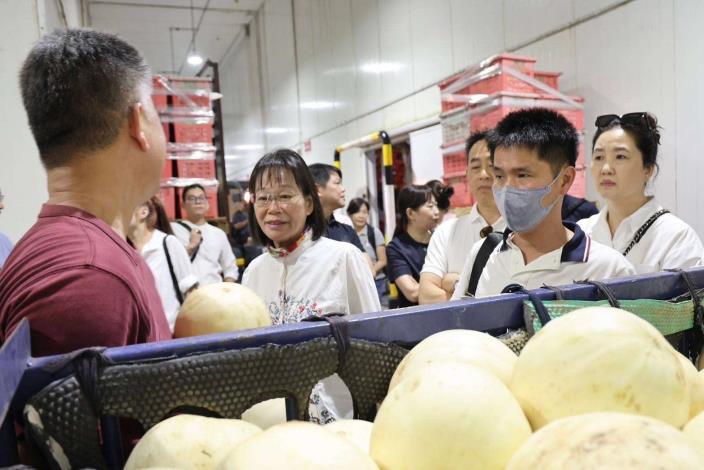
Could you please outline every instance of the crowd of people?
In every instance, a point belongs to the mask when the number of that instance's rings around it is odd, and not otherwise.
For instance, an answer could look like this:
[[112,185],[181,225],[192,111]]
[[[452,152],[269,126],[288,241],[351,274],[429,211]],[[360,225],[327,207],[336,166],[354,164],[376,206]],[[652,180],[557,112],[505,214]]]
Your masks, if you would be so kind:
[[[510,283],[529,288],[567,284],[579,279],[599,280],[704,264],[704,246],[692,228],[664,208],[648,191],[657,169],[660,129],[654,115],[645,112],[599,116],[591,148],[591,178],[605,203],[601,211],[588,201],[567,195],[576,175],[578,133],[562,115],[547,109],[534,108],[512,112],[493,129],[473,133],[466,142],[467,183],[476,202],[467,214],[457,216],[451,208],[452,188],[438,181],[404,187],[397,192],[397,229],[390,241],[369,220],[374,209],[364,197],[346,202],[341,170],[323,163],[308,165],[294,150],[282,149],[263,155],[252,172],[248,189],[252,202],[239,206],[232,221],[234,238],[207,222],[208,202],[204,187],[192,184],[181,192],[182,221],[169,221],[156,194],[165,157],[165,137],[151,97],[151,71],[137,50],[114,35],[88,30],[71,30],[45,35],[29,54],[22,67],[20,82],[25,109],[47,176],[49,197],[34,225],[13,248],[3,236],[0,245],[0,342],[4,341],[24,317],[30,320],[33,355],[59,354],[89,346],[114,346],[169,339],[181,304],[194,288],[216,282],[241,282],[263,298],[274,324],[297,322],[310,315],[351,314],[498,294]],[[240,275],[232,248],[257,243],[264,251]]]
[[[83,29],[47,34],[31,49],[19,75],[22,99],[47,177],[48,197],[35,223],[15,246],[0,233],[0,345],[24,319],[29,320],[33,356],[47,356],[95,346],[110,347],[171,339],[181,305],[194,288],[218,282],[240,282],[263,299],[273,324],[295,323],[313,315],[353,314],[499,294],[507,285],[518,284],[528,289],[568,284],[580,279],[600,280],[704,265],[704,246],[693,229],[657,201],[649,188],[657,172],[660,128],[654,115],[646,112],[598,116],[591,148],[591,179],[605,203],[600,211],[589,201],[567,195],[575,178],[579,138],[576,130],[560,113],[540,108],[517,110],[503,118],[494,129],[474,132],[466,142],[467,184],[476,202],[467,214],[457,216],[451,205],[453,189],[438,180],[398,190],[396,231],[390,240],[370,221],[374,208],[366,198],[353,198],[347,205],[341,169],[322,163],[308,165],[294,150],[280,149],[263,155],[252,171],[248,189],[252,201],[239,202],[231,221],[231,236],[205,219],[210,208],[205,189],[196,183],[181,190],[183,220],[169,221],[156,194],[166,153],[166,143],[160,120],[151,98],[151,71],[137,50],[114,35]],[[351,417],[351,406],[339,377],[331,376],[314,386],[310,417],[319,422]],[[233,248],[249,262],[243,273],[239,272]],[[242,255],[254,244],[262,247],[260,256]],[[5,197],[0,191],[0,212]]]

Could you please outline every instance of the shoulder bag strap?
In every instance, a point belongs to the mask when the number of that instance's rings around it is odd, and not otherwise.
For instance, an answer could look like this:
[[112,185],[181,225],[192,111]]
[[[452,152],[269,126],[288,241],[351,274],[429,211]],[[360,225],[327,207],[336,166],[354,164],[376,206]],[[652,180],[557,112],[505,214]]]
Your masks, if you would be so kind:
[[371,226],[371,225],[367,224],[367,233],[368,239],[373,249],[374,254],[376,255],[376,248],[377,248],[376,244],[376,240],[374,232],[374,230]]
[[473,296],[475,295],[479,280],[490,255],[496,247],[502,240],[503,236],[504,235],[499,232],[492,232],[487,235],[478,252],[473,265],[468,285],[464,295],[469,296]]
[[[202,243],[202,237],[201,240],[194,250],[190,257],[190,261],[192,262],[195,258],[199,250],[200,246]],[[193,229],[189,225],[182,221],[174,221],[189,231],[189,235],[191,233]]]
[[180,290],[177,278],[174,271],[173,266],[169,252],[167,246],[167,241],[168,235],[163,238],[163,247],[167,262],[174,290],[177,298],[179,302],[179,304],[183,304],[183,296]]
[[663,215],[670,212],[670,211],[666,209],[662,209],[653,214],[636,232],[632,240],[628,246],[623,252],[623,256],[626,256],[631,250],[641,239],[656,220]]

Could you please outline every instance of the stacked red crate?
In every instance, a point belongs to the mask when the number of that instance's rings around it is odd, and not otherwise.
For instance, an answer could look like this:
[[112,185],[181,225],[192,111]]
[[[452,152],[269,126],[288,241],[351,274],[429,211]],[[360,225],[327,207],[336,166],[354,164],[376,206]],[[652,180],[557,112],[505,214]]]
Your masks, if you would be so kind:
[[[558,91],[560,72],[535,71],[536,60],[529,57],[501,54],[481,62],[443,81],[440,85],[442,113],[440,117],[443,133],[443,157],[444,179],[455,188],[454,205],[459,207],[471,204],[473,199],[466,189],[466,179],[463,175],[466,170],[466,160],[463,145],[470,132],[492,129],[504,116],[515,110],[533,107],[545,107],[561,113],[573,124],[579,133],[583,135],[584,124],[583,101],[581,97],[567,96]],[[577,162],[577,178],[569,193],[583,198],[585,192],[584,145],[580,144]]]
[[198,183],[206,187],[206,193],[210,206],[208,217],[217,217],[217,183],[215,167],[213,140],[213,115],[211,98],[212,84],[211,79],[204,78],[155,76],[153,86],[153,101],[160,114],[169,146],[168,157],[162,175],[160,195],[170,219],[174,219],[185,214],[180,214],[181,189],[189,184]]

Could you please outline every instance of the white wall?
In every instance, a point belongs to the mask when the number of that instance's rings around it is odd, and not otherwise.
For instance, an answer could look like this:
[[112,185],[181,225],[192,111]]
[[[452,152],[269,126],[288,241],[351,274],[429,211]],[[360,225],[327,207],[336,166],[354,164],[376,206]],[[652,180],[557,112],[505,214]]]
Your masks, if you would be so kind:
[[[0,216],[0,230],[16,242],[34,222],[42,204],[47,199],[46,178],[27,121],[20,94],[18,75],[23,61],[32,46],[42,33],[65,28],[65,24],[59,13],[55,0],[0,0],[0,85],[0,140],[2,147],[0,154],[0,187],[5,197],[5,208]],[[68,27],[75,27],[81,25],[80,0],[63,0]]]
[[5,208],[0,216],[0,230],[16,242],[35,220],[41,204],[47,197],[44,174],[38,157],[38,153],[29,129],[19,90],[18,75],[21,64],[28,51],[39,36],[39,26],[36,1],[0,0],[0,81],[0,140],[2,147],[0,154],[0,187],[5,197]]
[[[439,90],[432,84],[470,64],[505,50],[535,56],[541,69],[562,71],[561,86],[565,92],[585,97],[586,142],[590,143],[593,133],[590,125],[598,114],[646,110],[656,113],[663,128],[661,171],[655,185],[659,199],[704,235],[704,202],[695,184],[704,163],[699,160],[704,147],[696,132],[704,125],[700,110],[704,103],[701,82],[704,72],[700,33],[704,18],[704,3],[697,0],[433,0],[294,0],[292,12],[290,0],[267,0],[255,27],[265,58],[260,69],[263,91],[256,112],[262,127],[288,129],[274,139],[264,139],[265,150],[281,145],[296,146],[309,139],[312,150],[304,155],[308,160],[332,162],[334,146],[380,129],[390,129],[434,115],[440,112]],[[363,184],[363,164],[351,164],[355,156],[344,153],[342,165],[355,166],[344,174],[349,191],[359,192],[358,184]],[[595,197],[596,193],[588,181],[588,196]],[[250,89],[235,92],[257,97]],[[295,45],[297,62],[291,54]]]

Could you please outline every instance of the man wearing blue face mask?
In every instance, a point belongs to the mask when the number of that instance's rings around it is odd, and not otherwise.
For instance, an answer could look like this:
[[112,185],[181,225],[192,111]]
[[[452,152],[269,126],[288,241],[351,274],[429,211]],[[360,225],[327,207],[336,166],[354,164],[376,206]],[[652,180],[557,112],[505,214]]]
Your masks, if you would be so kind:
[[[563,222],[561,215],[562,202],[575,177],[578,138],[575,128],[560,114],[546,109],[534,108],[514,112],[505,117],[488,137],[494,172],[493,190],[497,206],[508,227],[503,234],[503,239],[491,252],[476,285],[476,297],[498,294],[508,284],[519,284],[528,289],[533,289],[545,284],[558,286],[584,279],[598,280],[634,275],[635,271],[628,261],[617,251],[593,241],[575,223]],[[457,299],[466,296],[472,270],[483,242],[479,241],[472,248],[452,298]]]

